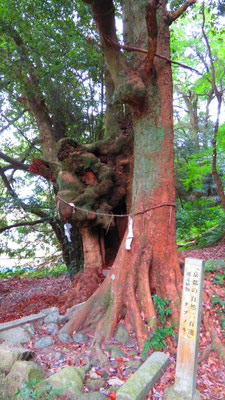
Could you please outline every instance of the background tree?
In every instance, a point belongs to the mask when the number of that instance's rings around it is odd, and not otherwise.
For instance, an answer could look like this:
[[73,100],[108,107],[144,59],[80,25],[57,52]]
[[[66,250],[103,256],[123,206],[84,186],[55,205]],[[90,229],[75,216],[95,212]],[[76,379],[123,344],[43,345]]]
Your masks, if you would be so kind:
[[[219,238],[224,231],[224,213],[221,208],[223,204],[223,182],[224,170],[223,150],[221,146],[221,135],[224,125],[220,123],[224,89],[224,64],[223,57],[224,29],[223,24],[219,20],[215,8],[216,4],[206,5],[196,5],[198,13],[191,13],[181,20],[177,21],[172,40],[173,55],[184,63],[195,68],[192,72],[186,70],[174,68],[175,96],[175,136],[177,182],[177,192],[182,208],[177,210],[178,237],[182,231],[183,237],[187,234],[189,239],[192,234],[202,233],[210,229],[208,237],[201,238],[201,243],[213,241]],[[193,31],[189,34],[194,17],[198,22]],[[180,31],[178,44],[175,36]]]
[[[79,231],[74,222],[72,232],[72,242],[68,241],[64,231],[64,222],[58,215],[55,209],[54,192],[51,188],[48,196],[42,193],[50,188],[42,178],[37,179],[31,178],[31,174],[27,172],[33,158],[41,157],[40,139],[38,137],[38,128],[32,113],[23,104],[23,94],[26,90],[35,92],[28,83],[28,75],[32,74],[39,89],[34,95],[40,98],[44,97],[48,104],[41,106],[44,113],[44,107],[48,107],[48,113],[56,139],[73,136],[81,142],[91,142],[101,136],[103,128],[103,109],[104,99],[102,75],[103,67],[98,49],[93,40],[87,41],[88,35],[95,36],[90,16],[81,3],[76,11],[77,24],[75,23],[70,2],[58,3],[54,8],[45,3],[38,2],[31,4],[24,2],[18,4],[13,1],[3,3],[1,19],[1,111],[1,173],[3,186],[2,191],[5,210],[7,205],[16,209],[23,210],[23,220],[26,226],[34,227],[37,215],[41,218],[38,223],[49,223],[58,241],[58,245],[61,249],[71,277],[82,268],[82,251],[79,238]],[[11,214],[2,220],[2,231],[6,232],[5,228],[13,225],[6,220],[12,218]],[[17,213],[17,219],[14,214],[13,223],[22,223]],[[24,195],[24,185],[30,188]],[[66,53],[67,64],[63,61]],[[94,97],[94,93],[98,91],[99,95]],[[58,29],[54,27],[58,20]],[[76,46],[74,42],[74,34],[76,38]],[[99,110],[99,98],[101,106]],[[31,196],[31,187],[33,191]]]

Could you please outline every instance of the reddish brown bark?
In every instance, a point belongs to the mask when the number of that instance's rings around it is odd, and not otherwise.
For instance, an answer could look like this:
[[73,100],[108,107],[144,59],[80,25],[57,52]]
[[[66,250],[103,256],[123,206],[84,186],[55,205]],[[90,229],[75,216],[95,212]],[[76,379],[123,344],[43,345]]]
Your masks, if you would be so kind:
[[55,182],[55,180],[53,176],[52,171],[48,163],[43,160],[34,158],[32,161],[32,162],[29,167],[28,171],[41,176],[50,181]]
[[84,265],[85,267],[96,271],[101,272],[103,263],[102,258],[98,234],[96,231],[87,227],[83,227],[80,229],[83,245]]
[[[120,247],[112,268],[109,274],[101,286],[86,303],[78,315],[74,315],[68,324],[64,326],[63,331],[70,332],[92,325],[96,326],[94,342],[100,342],[108,337],[112,336],[119,321],[124,318],[126,325],[134,330],[141,349],[147,334],[147,326],[154,326],[156,322],[156,316],[151,295],[155,293],[162,297],[170,298],[173,320],[177,323],[179,316],[180,292],[182,279],[179,267],[176,246],[175,217],[175,189],[173,167],[172,77],[170,64],[164,59],[154,58],[153,67],[150,72],[148,57],[144,62],[143,55],[139,55],[135,60],[136,72],[126,70],[127,75],[122,83],[121,78],[114,80],[117,100],[119,86],[120,102],[129,101],[133,117],[134,139],[134,164],[132,196],[132,206],[129,211],[133,218],[133,227],[134,237],[130,251],[125,249],[126,232]],[[167,21],[166,1],[160,2],[151,2],[157,13],[158,26],[153,32],[157,32],[157,52],[163,55],[166,59],[170,59],[169,42],[169,18]],[[106,61],[112,77],[116,76],[118,65],[114,64],[116,58],[121,57],[117,47],[113,49],[113,43],[104,37],[105,31],[104,19],[101,12],[98,17],[98,24],[103,33],[101,37],[106,48]],[[135,31],[142,39],[147,32],[147,27],[141,27]],[[94,14],[98,13],[98,7],[103,3],[97,0],[93,2]],[[151,20],[148,12],[148,32],[150,32],[151,24],[155,25],[155,19]],[[140,22],[143,12],[143,7],[137,10],[137,17]],[[126,17],[132,19],[132,11],[128,9],[131,14]],[[121,68],[125,61],[122,55]],[[113,2],[107,1],[108,7]],[[115,40],[114,33],[111,38]]]

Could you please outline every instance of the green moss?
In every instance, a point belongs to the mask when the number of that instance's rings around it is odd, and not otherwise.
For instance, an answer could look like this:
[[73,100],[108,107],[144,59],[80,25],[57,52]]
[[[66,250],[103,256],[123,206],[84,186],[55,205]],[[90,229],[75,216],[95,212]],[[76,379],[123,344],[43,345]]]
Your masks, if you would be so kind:
[[113,96],[111,102],[111,104],[115,104],[130,103],[136,104],[140,103],[140,101],[144,99],[145,94],[146,90],[145,86],[143,82],[140,78],[136,77],[132,79],[127,80],[127,75],[123,75],[119,81],[119,85],[115,88]]
[[74,176],[71,174],[70,173],[71,180],[70,180],[68,175],[61,173],[58,175],[57,184],[58,186],[60,191],[62,191],[67,190],[72,192],[70,193],[80,193],[82,192],[84,187],[82,183]]
[[107,309],[109,304],[110,304],[111,294],[111,293],[110,289],[107,289],[107,290],[104,294],[102,302],[103,303],[102,306],[105,310]]
[[98,172],[100,165],[100,163],[98,159],[91,153],[86,153],[80,156],[78,163],[78,166],[84,170],[92,170],[94,173]]
[[95,192],[95,187],[89,187],[85,189],[85,192],[75,197],[74,203],[75,202],[77,206],[85,206],[86,209],[91,209],[91,208],[95,203],[97,197],[98,197]]
[[[155,126],[150,118],[145,117],[139,120],[134,127],[135,137],[134,145],[135,151],[134,171],[133,192],[133,205],[134,203],[137,192],[145,192],[148,196],[151,192],[151,190],[156,189],[158,184],[160,183],[158,179],[160,171],[159,161],[156,161],[158,152],[160,151],[165,136],[165,132],[162,126]],[[161,162],[164,160],[160,160],[160,164]]]
[[114,155],[121,154],[123,152],[124,148],[128,149],[127,148],[130,144],[132,137],[128,137],[123,135],[120,135],[114,142],[110,149],[110,155]]
[[[57,151],[63,150],[64,147],[68,144],[74,147],[75,148],[79,147],[78,146],[78,144],[75,140],[68,138],[63,138],[58,141],[56,147],[57,145]],[[79,146],[80,148],[80,145]]]

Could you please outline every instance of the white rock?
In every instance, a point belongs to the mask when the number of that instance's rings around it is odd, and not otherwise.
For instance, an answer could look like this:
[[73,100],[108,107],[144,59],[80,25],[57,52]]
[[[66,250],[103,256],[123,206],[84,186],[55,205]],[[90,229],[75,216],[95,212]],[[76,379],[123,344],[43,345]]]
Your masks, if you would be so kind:
[[92,368],[89,373],[90,378],[92,379],[96,379],[96,380],[101,378],[102,377],[95,372],[95,368]]
[[110,378],[107,382],[109,385],[114,386],[122,386],[124,383],[124,381],[123,381],[117,377],[112,377],[114,378]]

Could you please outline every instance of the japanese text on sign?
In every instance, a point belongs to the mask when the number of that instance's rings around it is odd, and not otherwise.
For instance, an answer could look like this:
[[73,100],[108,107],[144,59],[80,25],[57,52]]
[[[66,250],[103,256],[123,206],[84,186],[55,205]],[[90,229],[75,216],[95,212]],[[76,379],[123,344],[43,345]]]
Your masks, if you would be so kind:
[[200,275],[201,269],[197,266],[191,270],[186,271],[184,278],[184,288],[182,309],[181,322],[181,331],[180,333],[182,337],[190,340],[195,337],[195,333],[197,328],[198,308],[199,297],[198,292],[199,294],[200,280]]

